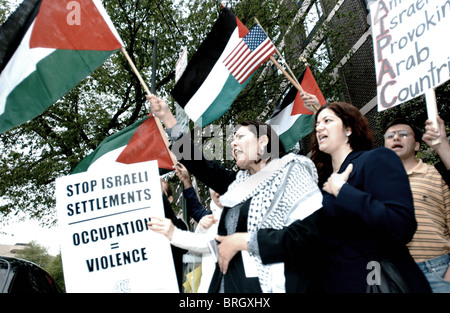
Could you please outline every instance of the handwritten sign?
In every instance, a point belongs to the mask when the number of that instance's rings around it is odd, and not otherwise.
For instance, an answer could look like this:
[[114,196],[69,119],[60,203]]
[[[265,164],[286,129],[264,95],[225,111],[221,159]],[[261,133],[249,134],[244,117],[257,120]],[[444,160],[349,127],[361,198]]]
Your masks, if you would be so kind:
[[378,103],[378,111],[385,110],[410,100],[446,82],[450,77],[450,44],[446,37],[450,28],[450,0],[415,0],[411,1],[391,0],[380,0],[375,2],[370,6],[377,83]]
[[62,261],[67,292],[179,292],[169,243],[166,238],[149,230],[146,224],[151,216],[164,216],[160,181],[157,162],[151,161],[116,167],[112,165],[108,171],[93,170],[86,172],[58,178],[56,182],[56,204],[60,228]]

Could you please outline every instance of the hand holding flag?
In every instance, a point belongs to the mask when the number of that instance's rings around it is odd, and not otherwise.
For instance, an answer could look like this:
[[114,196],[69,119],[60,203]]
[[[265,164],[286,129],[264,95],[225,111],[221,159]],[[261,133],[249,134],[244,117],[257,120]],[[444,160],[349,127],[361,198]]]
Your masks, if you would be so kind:
[[288,92],[281,103],[274,111],[267,123],[271,125],[278,125],[278,134],[287,152],[291,150],[301,139],[312,132],[314,126],[313,123],[314,117],[313,113],[317,112],[316,106],[325,104],[326,102],[313,76],[308,65],[305,70],[300,76],[298,80],[302,87],[302,92],[298,91],[298,88],[294,86]]
[[172,128],[177,122],[165,100],[159,98],[154,95],[147,95],[147,99],[150,104],[150,106],[152,114],[161,119],[164,124],[167,128]]
[[[298,91],[306,97],[305,99],[309,99],[308,95],[304,93],[304,91],[301,85],[286,62],[284,62],[290,74],[290,76],[283,67],[277,62],[273,56],[270,56],[270,59],[274,65],[276,65],[282,72],[285,76],[294,86]],[[305,103],[305,107],[313,113],[318,112],[316,111],[320,108],[320,104],[318,99],[317,101],[308,101],[308,104]],[[262,27],[257,18],[255,18],[255,20],[257,24],[266,35],[268,37],[266,32],[265,31]],[[284,60],[281,54],[275,46],[274,45],[274,49],[276,50],[278,56],[284,61]]]
[[313,94],[308,93],[304,91],[302,92],[304,93],[300,93],[300,97],[303,99],[305,108],[309,110],[310,112],[314,114],[317,112],[321,105],[318,98]]

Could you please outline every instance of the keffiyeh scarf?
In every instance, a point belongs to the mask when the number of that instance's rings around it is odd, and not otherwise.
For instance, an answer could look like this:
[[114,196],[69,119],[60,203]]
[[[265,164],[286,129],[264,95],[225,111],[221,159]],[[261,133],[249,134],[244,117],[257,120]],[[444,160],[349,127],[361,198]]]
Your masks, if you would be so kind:
[[[262,228],[280,229],[288,224],[289,217],[292,213],[297,218],[303,218],[309,215],[321,207],[321,193],[317,186],[318,177],[316,169],[312,161],[308,157],[292,154],[288,154],[282,158],[273,160],[262,170],[252,175],[246,170],[239,171],[235,180],[229,187],[227,192],[219,198],[223,206],[232,207],[252,198],[249,209],[247,224],[247,229],[250,233],[255,232]],[[260,284],[263,292],[274,292],[274,287],[272,281],[272,274],[275,266],[279,268],[280,264],[263,265],[258,254],[249,254],[256,265]]]

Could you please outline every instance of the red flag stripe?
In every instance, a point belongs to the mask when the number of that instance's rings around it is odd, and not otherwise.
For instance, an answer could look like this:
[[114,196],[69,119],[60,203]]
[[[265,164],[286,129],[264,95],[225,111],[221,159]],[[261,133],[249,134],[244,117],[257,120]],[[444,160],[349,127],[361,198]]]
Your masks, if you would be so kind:
[[244,62],[248,59],[251,52],[248,48],[247,46],[244,46],[241,53],[234,58],[233,63],[230,67],[229,65],[229,70],[236,76],[242,66],[243,62]]
[[232,52],[225,58],[224,63],[227,68],[237,81],[242,85],[254,72],[254,71],[274,53],[276,49],[271,41],[259,25],[255,25],[247,34]]
[[159,168],[169,169],[169,170],[173,169],[173,162],[171,158],[170,153],[159,130],[153,115],[151,115],[148,119],[143,122],[135,132],[125,148],[118,157],[116,161],[122,163],[129,164],[153,160],[157,160]]
[[[121,48],[122,44],[113,33],[105,19],[110,17],[104,17],[92,0],[82,0],[74,1],[77,5],[72,10],[67,10],[68,0],[43,0],[35,22],[30,41],[30,48],[48,48],[70,50],[85,50],[108,51],[116,50]],[[81,19],[77,25],[75,20],[71,22],[70,16],[79,16]]]
[[256,69],[258,67],[268,59],[271,55],[275,53],[275,49],[269,39],[262,47],[257,49],[253,54],[255,55],[253,59],[249,59],[241,70],[239,75],[236,75],[237,79],[240,83],[246,81]]
[[233,50],[229,56],[224,60],[225,65],[228,67],[230,63],[231,62],[235,59],[237,54],[241,54],[241,51],[246,48],[246,46],[244,42],[242,40]]
[[[302,80],[301,85],[304,91],[315,95],[318,99],[321,106],[325,104],[326,101],[312,73],[311,69],[307,66]],[[302,98],[301,98],[299,93],[297,93],[291,115],[304,114],[313,114],[309,110],[305,108],[304,103]]]
[[[267,44],[270,44],[270,42],[266,42],[257,49],[250,55],[246,55],[241,61],[236,68],[232,69],[232,73],[236,78],[239,82],[242,82],[241,78],[245,75],[250,71],[251,71],[252,67],[255,63],[257,63],[261,64],[260,59],[261,61],[261,53],[264,53],[267,48]],[[249,49],[246,50],[250,51]]]

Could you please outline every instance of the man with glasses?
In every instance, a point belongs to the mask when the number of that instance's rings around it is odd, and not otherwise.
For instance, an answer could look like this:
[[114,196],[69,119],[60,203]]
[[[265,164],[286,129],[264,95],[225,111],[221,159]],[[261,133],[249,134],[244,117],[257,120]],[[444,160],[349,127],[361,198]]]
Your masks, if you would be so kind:
[[[408,245],[411,254],[422,270],[430,283],[433,292],[450,293],[450,191],[448,186],[441,175],[433,165],[428,165],[415,155],[419,151],[422,137],[419,131],[405,119],[396,119],[388,124],[384,136],[384,145],[395,152],[400,158],[408,175],[412,191],[418,228],[412,240]],[[445,127],[443,121],[439,118],[440,134],[436,135],[435,130],[431,129],[427,120],[427,131],[423,138],[428,145],[439,135],[442,143],[437,147],[433,146],[445,165],[450,157],[450,146],[445,135]],[[445,171],[448,173],[448,166]]]

